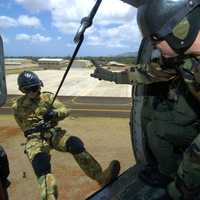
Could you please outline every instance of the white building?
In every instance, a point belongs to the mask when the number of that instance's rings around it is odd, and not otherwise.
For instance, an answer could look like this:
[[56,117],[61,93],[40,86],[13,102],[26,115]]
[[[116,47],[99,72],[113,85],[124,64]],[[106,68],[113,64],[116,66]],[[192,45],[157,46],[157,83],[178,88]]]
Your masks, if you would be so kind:
[[66,66],[67,65],[69,61],[67,60],[66,60],[59,58],[42,58],[38,59],[39,68],[48,69],[61,69],[61,68]]
[[74,60],[72,67],[83,68],[89,68],[93,66],[92,62],[89,60]]
[[13,69],[22,68],[26,68],[31,67],[37,63],[31,59],[15,58],[5,58],[5,68],[8,69]]

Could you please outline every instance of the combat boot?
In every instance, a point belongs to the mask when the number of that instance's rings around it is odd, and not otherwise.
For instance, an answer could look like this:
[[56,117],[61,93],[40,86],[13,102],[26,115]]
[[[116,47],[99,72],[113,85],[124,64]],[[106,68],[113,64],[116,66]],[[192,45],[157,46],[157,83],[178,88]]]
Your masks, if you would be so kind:
[[119,161],[112,161],[108,167],[103,171],[100,165],[93,156],[88,153],[88,152],[85,151],[79,154],[75,154],[73,155],[76,161],[80,167],[85,173],[87,176],[95,180],[102,186],[107,184],[114,180],[118,176],[120,169],[120,165]]
[[109,165],[102,173],[98,180],[97,180],[100,185],[103,186],[107,184],[108,184],[113,181],[117,178],[120,171],[120,162],[116,160],[113,160]]

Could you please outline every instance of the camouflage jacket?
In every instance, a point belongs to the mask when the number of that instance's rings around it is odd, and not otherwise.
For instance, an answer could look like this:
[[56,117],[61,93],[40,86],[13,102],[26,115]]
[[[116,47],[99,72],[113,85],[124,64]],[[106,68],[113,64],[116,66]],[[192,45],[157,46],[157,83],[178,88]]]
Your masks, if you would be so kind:
[[130,84],[134,85],[139,84],[151,84],[157,82],[165,82],[173,79],[179,77],[183,77],[186,83],[199,83],[200,81],[200,63],[197,59],[193,58],[189,58],[182,61],[184,62],[178,66],[174,66],[168,67],[162,66],[158,63],[143,64],[139,64],[135,66],[121,72],[113,72],[113,81],[119,84]]
[[184,63],[179,67],[179,72],[184,80],[186,84],[190,91],[196,99],[200,102],[200,61],[198,59],[194,58],[192,59],[186,59]]
[[[125,80],[126,80],[127,83],[135,85],[138,84],[151,84],[157,82],[165,82],[173,79],[177,77],[178,75],[177,71],[176,70],[172,68],[168,68],[164,69],[157,63],[153,63],[149,64],[141,64],[137,65],[134,67],[132,67],[126,71],[123,72],[119,75],[116,74],[116,78],[119,82]],[[121,76],[121,81],[120,79]]]
[[[48,92],[42,92],[39,98],[37,99],[31,99],[26,95],[20,97],[13,102],[12,107],[14,111],[14,116],[17,123],[23,131],[24,132],[29,129],[31,128],[42,119],[43,114],[46,112],[49,107],[51,103],[53,98],[53,94]],[[63,103],[62,103],[58,100],[56,100],[53,105],[53,110],[57,112],[58,114],[57,121],[62,120],[69,115],[69,110],[65,107]]]
[[181,64],[177,66],[172,66],[169,68],[161,67],[158,63],[154,63],[143,65],[145,64],[141,65],[140,64],[130,68],[127,70],[120,72],[113,72],[114,82],[121,84],[130,84],[135,85],[142,84],[146,85],[151,84],[157,82],[166,82],[172,80],[174,80],[183,79],[187,86],[189,90],[198,101],[200,102],[200,62],[197,58],[193,57],[194,58],[188,58],[184,60],[183,60],[182,64]]

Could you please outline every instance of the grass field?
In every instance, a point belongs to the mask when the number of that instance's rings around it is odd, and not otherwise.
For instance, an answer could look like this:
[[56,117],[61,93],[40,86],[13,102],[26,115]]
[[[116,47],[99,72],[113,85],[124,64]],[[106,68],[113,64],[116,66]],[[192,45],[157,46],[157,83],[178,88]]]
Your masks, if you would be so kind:
[[[129,131],[128,118],[93,118],[87,117],[83,118],[68,118],[61,122],[60,125],[68,130],[68,132],[81,138],[84,142],[87,150],[92,153],[101,164],[104,169],[112,159],[118,159],[121,163],[121,172],[125,171],[130,166],[135,162],[133,157]],[[0,142],[5,148],[8,154],[11,172],[10,179],[12,183],[9,191],[10,199],[15,200],[39,200],[39,191],[35,176],[34,175],[31,166],[24,153],[24,147],[25,139],[22,132],[20,131],[11,115],[0,115]],[[70,154],[52,151],[52,168],[57,180],[59,188],[59,200],[83,200],[90,194],[99,189],[98,185],[87,177],[85,175],[80,169]]]

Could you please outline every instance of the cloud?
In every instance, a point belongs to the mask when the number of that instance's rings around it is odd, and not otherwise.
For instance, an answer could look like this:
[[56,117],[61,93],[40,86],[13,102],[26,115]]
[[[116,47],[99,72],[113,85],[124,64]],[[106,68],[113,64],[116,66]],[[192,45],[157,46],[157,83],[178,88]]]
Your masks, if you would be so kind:
[[52,38],[50,37],[46,37],[39,34],[34,34],[36,35],[32,35],[32,41],[35,42],[47,42],[51,41]]
[[119,1],[113,0],[106,0],[108,1],[103,1],[102,4],[99,9],[99,12],[96,17],[96,20],[98,24],[106,25],[113,24],[122,24],[126,22],[133,21],[131,20],[135,19],[136,13],[136,9],[135,9],[127,4],[125,4],[118,0]]
[[16,40],[31,40],[31,36],[26,34],[17,34],[16,36]]
[[[67,0],[61,0],[53,1],[55,0],[50,0],[51,8],[51,12],[53,21],[53,25],[57,27],[61,32],[70,34],[71,33],[76,31],[80,23],[81,18],[82,18],[88,15],[95,2],[94,0],[75,0],[71,1]],[[119,1],[113,0],[105,0],[107,1],[103,1],[94,20],[94,25],[98,25],[107,26],[114,24],[121,24],[131,20],[135,17],[136,13],[135,9],[125,4],[118,0]]]
[[78,25],[79,27],[79,23],[70,22],[66,23],[64,20],[64,19],[62,20],[57,22],[53,22],[53,25],[59,29],[62,33],[67,34],[74,34],[77,30]]
[[109,48],[132,48],[134,43],[136,49],[139,45],[141,39],[141,35],[138,28],[136,23],[135,20],[133,20],[129,22],[124,23],[126,24],[117,25],[111,28],[106,29],[104,28],[99,28],[101,29],[96,28],[92,31],[88,33],[88,37],[87,42],[88,40],[88,45],[95,46],[101,46]]
[[[130,6],[119,1],[113,0],[107,0],[103,1],[94,19],[93,27],[86,31],[88,32],[85,34],[88,35],[88,44],[92,46],[103,46],[109,48],[126,48],[131,47],[132,44],[137,44],[138,46],[141,38],[138,27],[136,21],[136,9]],[[91,0],[75,0],[71,1],[65,0],[59,0],[55,1],[51,0],[50,3],[52,8],[51,12],[53,21],[53,25],[59,29],[62,33],[67,34],[75,34],[77,30],[80,25],[80,19],[88,15],[90,11],[93,6],[95,1]]]
[[33,35],[30,35],[22,33],[21,34],[17,34],[16,36],[16,40],[25,41],[29,41],[34,43],[43,42],[48,42],[52,40],[52,39],[51,37],[47,37],[42,35],[38,33]]
[[[80,19],[88,15],[95,2],[94,0],[48,0],[44,1],[38,0],[14,0],[19,4],[29,9],[40,11],[45,9],[50,11],[52,16],[52,24],[58,28],[62,32],[71,34],[73,29],[74,32],[76,27],[76,30],[80,23]],[[107,0],[102,2],[95,18],[95,24],[103,25],[104,26],[112,24],[121,24],[125,22],[129,21],[135,18],[136,13],[136,9],[124,3],[119,0]]]
[[36,17],[30,17],[26,15],[21,15],[20,17],[19,15],[18,21],[19,25],[26,26],[37,27],[35,28],[40,27],[41,27],[41,23],[39,19]]
[[48,0],[15,0],[16,2],[17,3],[22,5],[26,8],[31,11],[35,11],[38,12],[42,10],[46,10],[50,9],[50,5]]
[[16,27],[18,23],[17,22],[14,18],[9,17],[5,16],[0,16],[0,28],[5,28]]
[[[119,0],[104,0],[101,5],[94,19],[93,26],[87,30],[88,44],[93,45],[98,45],[100,46],[120,48],[125,47],[129,47],[133,44],[138,44],[141,38],[138,27],[136,21],[136,9],[127,4],[126,4]],[[96,1],[94,0],[48,0],[44,1],[38,0],[33,1],[31,0],[16,0],[16,2],[29,9],[37,11],[48,10],[51,14],[52,21],[52,25],[57,28],[60,32],[71,36],[75,34],[80,24],[81,19],[89,14]],[[44,4],[47,5],[45,8]]]
[[37,28],[41,27],[41,23],[39,19],[36,17],[31,17],[26,15],[22,15],[17,18],[19,19],[15,19],[11,17],[5,16],[0,16],[0,28],[4,28],[4,29],[13,27],[24,26],[28,26],[32,27]]

